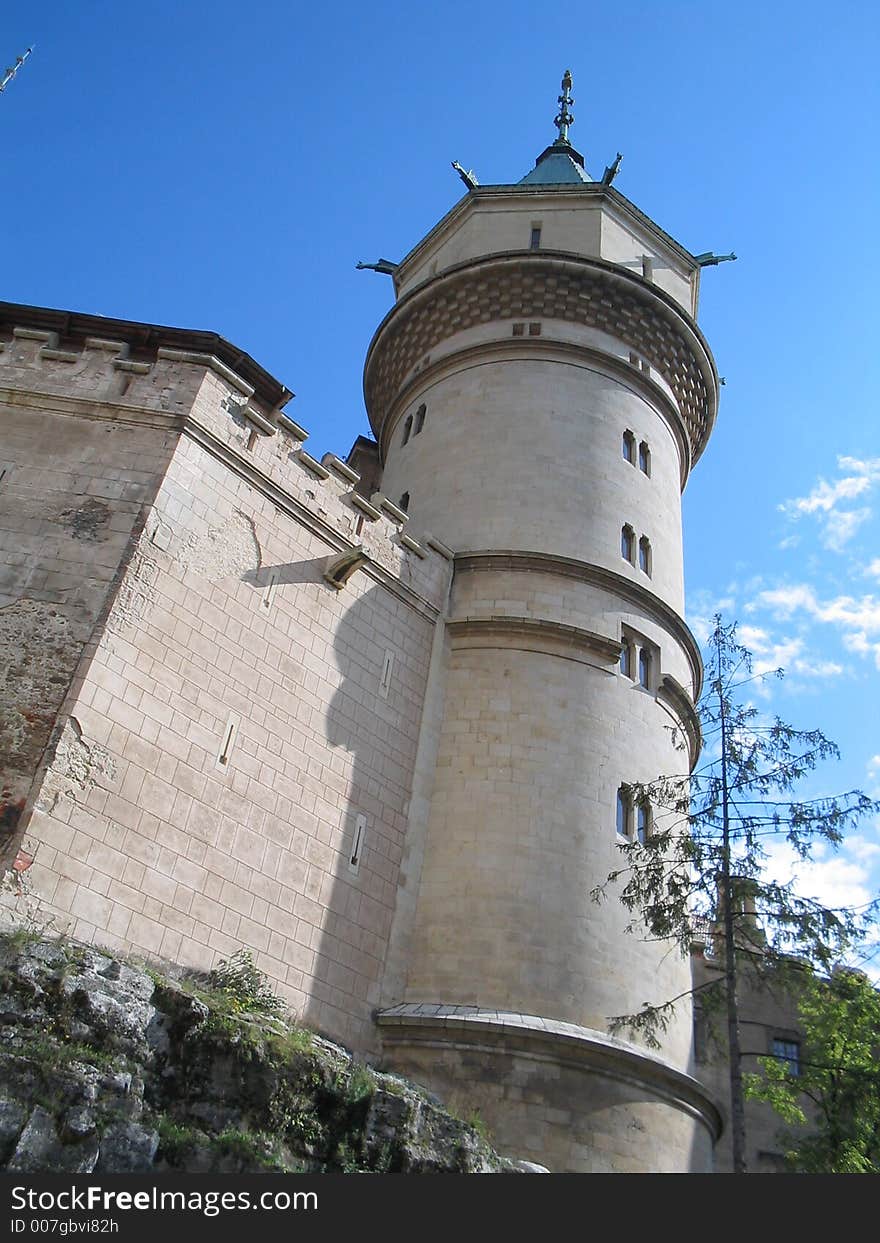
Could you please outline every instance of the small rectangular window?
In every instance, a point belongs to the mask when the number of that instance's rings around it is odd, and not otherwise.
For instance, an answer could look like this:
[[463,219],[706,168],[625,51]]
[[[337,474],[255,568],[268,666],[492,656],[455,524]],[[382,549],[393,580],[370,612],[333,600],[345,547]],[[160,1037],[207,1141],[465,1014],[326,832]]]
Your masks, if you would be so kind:
[[705,1063],[708,1059],[708,1030],[706,1018],[700,1007],[695,1006],[693,1016],[693,1041],[695,1061],[699,1064]]
[[216,761],[216,766],[221,769],[228,770],[232,753],[235,745],[240,724],[240,718],[235,714],[230,713],[223,731],[220,749]]
[[274,599],[276,585],[278,576],[277,571],[273,570],[270,574],[261,602],[261,606],[263,610],[268,611],[271,609]]
[[358,873],[363,853],[366,827],[366,816],[360,813],[356,818],[348,860],[349,870],[355,874]]
[[512,328],[512,336],[523,336],[525,331],[525,324],[520,322],[514,322]]
[[534,250],[540,248],[541,242],[541,226],[533,224],[531,228],[530,241],[530,249]]
[[637,840],[640,844],[645,845],[650,834],[650,810],[647,804],[640,804],[637,809],[636,822],[636,834]]
[[382,670],[379,687],[379,693],[383,699],[387,699],[389,694],[394,659],[394,655],[392,651],[386,650],[384,657]]
[[536,336],[541,335],[541,322],[530,322],[529,325],[529,336]]
[[630,834],[630,803],[629,796],[626,789],[623,786],[618,789],[617,796],[617,815],[616,826],[618,835],[622,837],[628,838]]
[[624,525],[621,532],[621,554],[624,559],[633,565],[635,561],[635,535],[633,530],[629,525]]

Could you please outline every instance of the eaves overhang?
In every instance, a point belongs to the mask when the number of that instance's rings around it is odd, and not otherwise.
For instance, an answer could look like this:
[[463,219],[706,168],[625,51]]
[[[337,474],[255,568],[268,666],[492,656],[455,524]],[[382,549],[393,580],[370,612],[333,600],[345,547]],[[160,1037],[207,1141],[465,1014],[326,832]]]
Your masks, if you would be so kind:
[[395,293],[404,284],[415,260],[429,250],[446,235],[452,232],[453,226],[471,210],[475,203],[503,198],[531,201],[537,198],[548,197],[556,199],[572,197],[576,200],[606,202],[651,236],[687,267],[698,269],[696,257],[628,199],[612,187],[599,182],[547,184],[522,182],[516,184],[480,185],[467,192],[404,257],[394,272]]

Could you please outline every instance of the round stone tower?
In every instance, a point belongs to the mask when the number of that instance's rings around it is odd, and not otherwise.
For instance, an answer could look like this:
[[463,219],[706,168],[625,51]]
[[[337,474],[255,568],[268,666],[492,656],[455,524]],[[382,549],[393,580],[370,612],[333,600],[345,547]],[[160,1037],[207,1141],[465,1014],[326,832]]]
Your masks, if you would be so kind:
[[700,739],[693,706],[702,679],[698,648],[684,621],[680,492],[711,431],[718,397],[713,357],[695,324],[700,263],[611,186],[617,164],[593,181],[568,137],[571,79],[566,73],[556,123],[559,135],[517,185],[482,186],[462,170],[469,192],[394,270],[397,301],[374,336],[365,368],[365,398],[382,459],[384,496],[408,512],[414,534],[429,532],[455,551],[453,588],[420,752],[430,770],[421,821],[413,815],[407,897],[398,905],[396,970],[389,971],[379,1022],[389,1062],[437,1088],[463,1113],[479,1112],[501,1148],[561,1171],[709,1170],[718,1114],[688,1070],[691,1038],[690,1009],[682,1002],[658,1052],[608,1035],[609,1019],[687,993],[690,967],[674,949],[626,932],[631,916],[614,897],[596,904],[590,893],[621,862],[618,844],[651,831],[651,810],[630,805],[625,786],[683,770],[679,736],[695,761]]

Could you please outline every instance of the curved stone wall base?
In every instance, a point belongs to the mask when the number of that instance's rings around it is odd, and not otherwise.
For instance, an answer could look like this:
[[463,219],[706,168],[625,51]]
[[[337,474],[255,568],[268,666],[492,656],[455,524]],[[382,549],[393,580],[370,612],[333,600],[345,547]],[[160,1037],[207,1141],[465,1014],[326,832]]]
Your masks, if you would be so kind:
[[434,1090],[454,1112],[465,1118],[477,1113],[490,1130],[492,1143],[506,1155],[539,1163],[558,1173],[711,1173],[712,1149],[721,1129],[720,1112],[697,1081],[654,1056],[600,1032],[567,1023],[475,1007],[405,1003],[377,1015],[388,1065]]

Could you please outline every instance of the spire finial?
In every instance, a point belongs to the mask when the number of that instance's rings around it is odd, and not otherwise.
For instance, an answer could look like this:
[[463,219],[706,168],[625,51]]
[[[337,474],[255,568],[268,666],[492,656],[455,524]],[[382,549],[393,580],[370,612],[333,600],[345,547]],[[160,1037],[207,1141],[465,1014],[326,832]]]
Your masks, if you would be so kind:
[[575,100],[571,97],[572,80],[571,71],[566,69],[561,83],[562,93],[558,98],[558,102],[561,106],[559,112],[553,121],[559,131],[558,142],[569,143],[568,133],[569,128],[574,122],[575,118],[569,110],[569,106],[574,104]]
[[29,47],[24,53],[16,58],[15,64],[7,69],[0,80],[0,92],[3,92],[9,84],[15,77],[21,67],[33,51],[33,47]]

